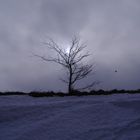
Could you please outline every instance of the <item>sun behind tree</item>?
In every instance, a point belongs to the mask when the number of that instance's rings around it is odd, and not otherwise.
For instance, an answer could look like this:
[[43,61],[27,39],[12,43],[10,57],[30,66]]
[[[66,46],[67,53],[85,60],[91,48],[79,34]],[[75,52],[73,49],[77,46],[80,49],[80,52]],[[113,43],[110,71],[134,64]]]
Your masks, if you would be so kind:
[[65,50],[68,55],[70,52],[70,47],[67,47],[66,50]]
[[57,55],[55,57],[47,58],[43,56],[37,55],[34,56],[40,57],[40,58],[45,61],[54,62],[61,65],[62,66],[66,69],[67,75],[66,79],[60,79],[68,85],[68,93],[71,94],[75,90],[86,89],[90,88],[94,86],[96,82],[92,82],[92,83],[87,85],[84,87],[80,88],[76,88],[76,83],[90,75],[93,70],[93,65],[91,64],[83,64],[83,60],[89,56],[89,52],[85,52],[84,49],[88,46],[84,43],[81,43],[79,38],[75,37],[71,40],[71,44],[66,49],[62,49],[53,39],[49,39],[49,42],[45,42],[44,45],[48,47],[48,49],[50,49],[54,51]]

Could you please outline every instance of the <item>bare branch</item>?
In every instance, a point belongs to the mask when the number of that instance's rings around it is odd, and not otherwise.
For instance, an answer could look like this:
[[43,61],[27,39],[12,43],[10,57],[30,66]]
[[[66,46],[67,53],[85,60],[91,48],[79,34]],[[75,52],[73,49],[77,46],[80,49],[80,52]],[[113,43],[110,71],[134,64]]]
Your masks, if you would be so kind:
[[78,88],[77,90],[84,90],[88,89],[88,90],[92,88],[96,85],[100,84],[100,82],[94,82],[96,81],[93,82],[90,84],[82,88]]
[[60,78],[61,81],[67,84],[69,83],[67,80]]
[[57,63],[63,65],[64,67],[68,67],[67,66],[62,60],[55,58],[46,58],[43,56],[37,55],[35,54],[34,56],[38,57],[45,61],[48,61]]

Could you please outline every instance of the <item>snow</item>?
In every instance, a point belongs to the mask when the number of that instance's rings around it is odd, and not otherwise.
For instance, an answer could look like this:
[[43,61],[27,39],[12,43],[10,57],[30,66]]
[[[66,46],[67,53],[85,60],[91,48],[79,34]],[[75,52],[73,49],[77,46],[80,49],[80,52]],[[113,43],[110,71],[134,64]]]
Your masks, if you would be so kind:
[[35,98],[28,96],[0,96],[0,140],[140,140],[140,95],[138,94],[133,95],[127,94],[120,94],[118,95],[95,96],[67,97],[51,97]]

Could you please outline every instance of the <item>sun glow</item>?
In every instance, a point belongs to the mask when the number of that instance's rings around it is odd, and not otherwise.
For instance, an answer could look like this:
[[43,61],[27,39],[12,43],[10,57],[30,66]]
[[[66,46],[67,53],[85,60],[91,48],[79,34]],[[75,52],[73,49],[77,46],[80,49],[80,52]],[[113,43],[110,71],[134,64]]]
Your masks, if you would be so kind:
[[70,47],[67,47],[66,49],[66,53],[69,54],[70,50]]

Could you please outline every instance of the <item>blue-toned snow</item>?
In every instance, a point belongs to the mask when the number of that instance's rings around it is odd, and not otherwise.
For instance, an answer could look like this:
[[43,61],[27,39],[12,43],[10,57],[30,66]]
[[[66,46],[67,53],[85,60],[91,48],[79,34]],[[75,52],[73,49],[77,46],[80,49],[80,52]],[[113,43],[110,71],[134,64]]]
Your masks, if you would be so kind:
[[138,94],[133,95],[127,94],[122,95],[96,96],[68,97],[63,97],[35,98],[27,96],[0,96],[0,140],[140,140],[140,95]]

